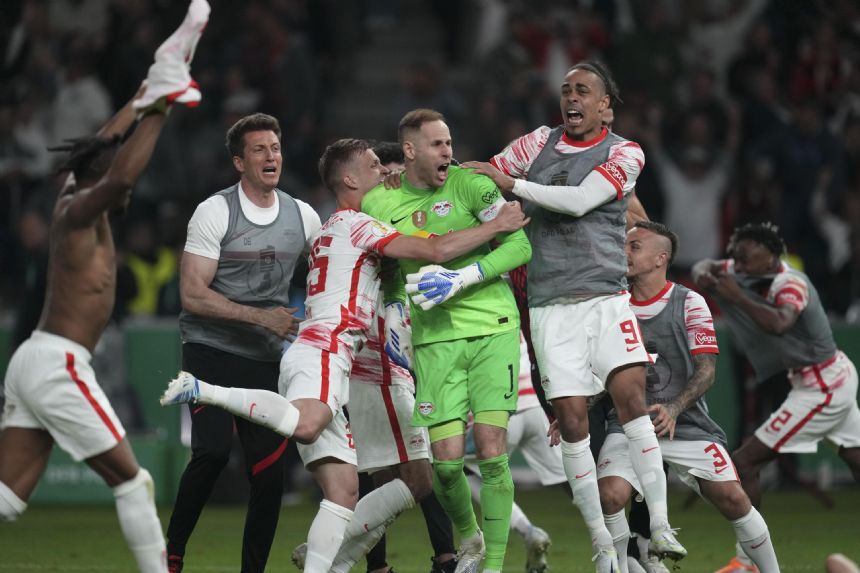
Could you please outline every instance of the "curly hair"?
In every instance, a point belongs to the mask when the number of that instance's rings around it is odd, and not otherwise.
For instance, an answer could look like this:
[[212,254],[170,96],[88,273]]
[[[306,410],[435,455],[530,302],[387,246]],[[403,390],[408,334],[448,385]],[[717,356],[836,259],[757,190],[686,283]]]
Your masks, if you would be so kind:
[[57,169],[57,173],[70,171],[74,173],[75,178],[78,182],[98,180],[106,173],[113,160],[115,153],[122,141],[122,137],[118,134],[110,137],[91,136],[65,140],[67,145],[48,147],[49,151],[60,152],[68,152],[68,157]]
[[778,258],[786,253],[786,246],[779,232],[778,226],[771,222],[763,222],[761,223],[749,223],[740,227],[736,227],[731,235],[727,249],[729,255],[733,254],[738,243],[743,240],[749,240],[760,244],[766,248]]

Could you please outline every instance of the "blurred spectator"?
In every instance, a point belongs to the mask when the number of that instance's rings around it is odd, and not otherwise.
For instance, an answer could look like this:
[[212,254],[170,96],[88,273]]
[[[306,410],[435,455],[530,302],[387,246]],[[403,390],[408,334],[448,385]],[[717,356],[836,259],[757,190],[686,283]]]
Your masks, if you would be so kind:
[[160,292],[165,285],[176,278],[178,271],[178,264],[175,250],[165,245],[158,245],[154,222],[148,218],[141,218],[126,224],[124,231],[125,238],[124,243],[126,254],[125,263],[134,277],[136,294],[128,303],[128,310],[130,314],[138,316],[153,316],[157,314]]
[[51,213],[51,204],[50,197],[41,196],[33,199],[23,212],[18,223],[18,237],[20,245],[20,260],[21,298],[16,307],[9,351],[10,355],[22,342],[28,338],[37,325],[42,311],[47,285],[47,273],[49,230]]
[[76,36],[70,39],[64,51],[64,67],[60,77],[57,95],[53,105],[51,143],[58,144],[70,139],[97,132],[114,111],[108,92],[94,72],[94,55],[82,37]]

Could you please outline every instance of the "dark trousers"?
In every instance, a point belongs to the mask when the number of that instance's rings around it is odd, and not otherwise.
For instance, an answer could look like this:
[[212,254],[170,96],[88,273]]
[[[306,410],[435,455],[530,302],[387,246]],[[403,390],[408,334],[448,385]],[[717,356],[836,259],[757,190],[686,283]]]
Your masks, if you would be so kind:
[[[182,476],[176,500],[167,531],[167,549],[169,555],[185,555],[185,548],[216,481],[229,459],[234,424],[244,453],[247,476],[250,483],[250,493],[244,529],[241,573],[260,573],[264,571],[278,522],[284,481],[283,454],[287,444],[286,439],[272,431],[232,415],[217,407],[189,404],[192,420],[192,457]],[[183,345],[182,367],[200,379],[213,385],[261,389],[277,392],[279,363],[257,361],[241,357],[200,344],[188,343]]]

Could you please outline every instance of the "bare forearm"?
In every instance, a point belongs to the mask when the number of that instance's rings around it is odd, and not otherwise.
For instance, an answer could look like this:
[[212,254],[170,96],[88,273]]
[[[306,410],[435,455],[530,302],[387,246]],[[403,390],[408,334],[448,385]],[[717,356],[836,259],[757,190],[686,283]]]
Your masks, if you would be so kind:
[[161,131],[166,120],[166,115],[161,113],[150,113],[142,119],[132,135],[119,150],[107,175],[108,180],[129,188],[133,186],[149,162]]
[[97,134],[100,137],[110,138],[116,135],[123,136],[133,124],[136,119],[136,112],[132,106],[133,100],[129,100],[122,108],[117,111],[99,131]]
[[200,316],[213,319],[233,321],[262,326],[264,322],[264,311],[258,308],[236,303],[209,288],[187,290],[182,292],[182,306],[185,311]]
[[675,418],[682,412],[689,408],[710,389],[714,382],[715,376],[716,355],[708,353],[693,355],[694,369],[693,374],[685,387],[678,396],[665,406]]

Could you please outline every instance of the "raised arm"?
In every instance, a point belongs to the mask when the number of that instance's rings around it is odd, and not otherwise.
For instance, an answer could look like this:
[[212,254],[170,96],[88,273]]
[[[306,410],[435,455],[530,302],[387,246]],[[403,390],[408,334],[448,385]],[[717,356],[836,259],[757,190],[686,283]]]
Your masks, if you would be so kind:
[[[148,163],[165,122],[166,116],[164,112],[153,112],[145,116],[140,122],[132,135],[119,149],[106,174],[94,185],[80,189],[71,196],[64,217],[67,224],[74,227],[85,227],[93,224],[97,218],[106,211],[119,208],[124,205],[133,186]],[[116,127],[120,126],[121,122],[117,122]]]
[[714,288],[716,294],[737,307],[750,317],[757,326],[769,334],[783,335],[796,323],[801,311],[793,304],[771,304],[765,301],[760,302],[752,299],[741,290],[734,277],[726,273],[721,273],[717,278],[717,282]]

